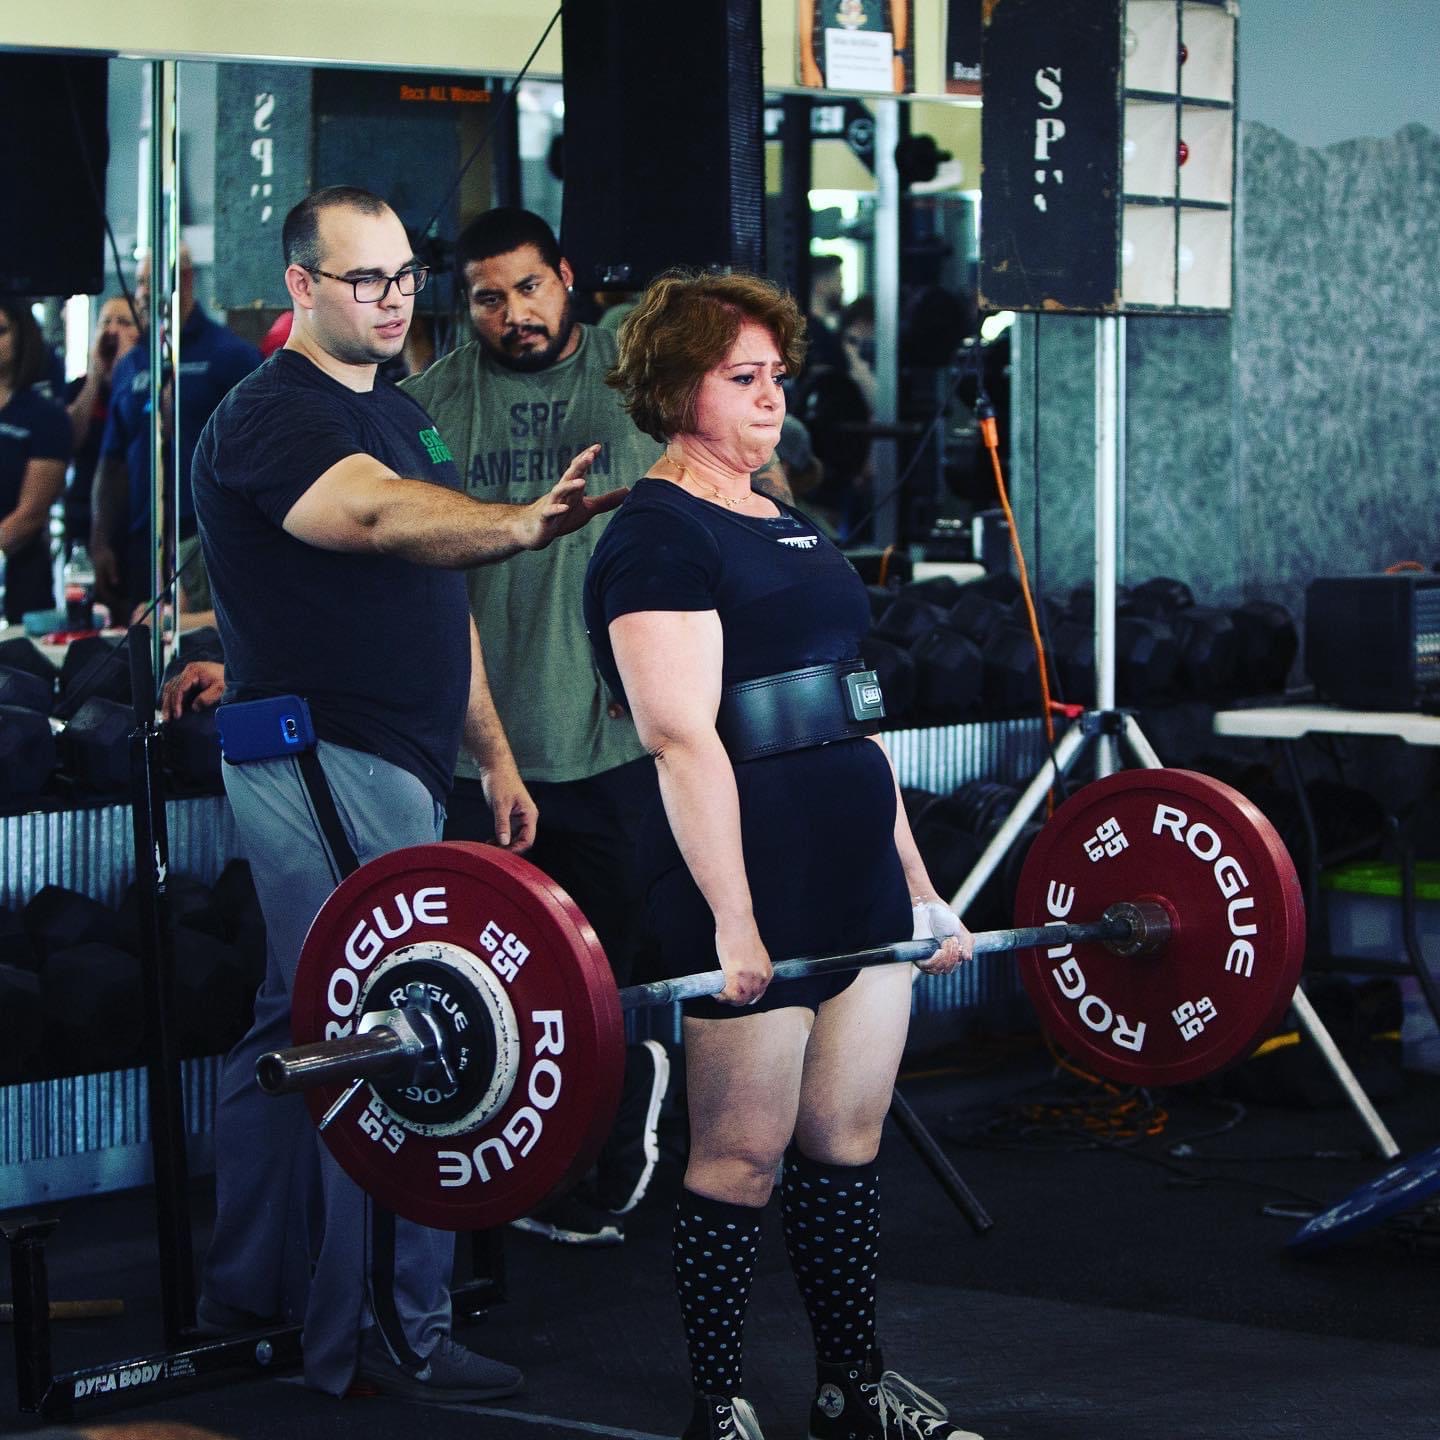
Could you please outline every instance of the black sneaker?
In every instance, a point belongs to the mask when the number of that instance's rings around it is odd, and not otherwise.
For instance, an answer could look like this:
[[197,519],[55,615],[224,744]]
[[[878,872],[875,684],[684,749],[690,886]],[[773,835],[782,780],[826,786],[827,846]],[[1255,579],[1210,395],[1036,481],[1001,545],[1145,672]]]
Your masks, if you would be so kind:
[[696,1394],[691,1421],[680,1440],[765,1440],[753,1409],[744,1398],[701,1394]]
[[627,1047],[623,1091],[614,1126],[599,1159],[596,1180],[597,1198],[613,1214],[626,1214],[638,1204],[646,1192],[659,1157],[658,1119],[669,1084],[670,1060],[662,1043],[652,1039]]
[[839,1365],[817,1365],[818,1385],[810,1416],[810,1440],[983,1440],[976,1432],[961,1429],[950,1423],[947,1410],[940,1402],[893,1371],[885,1370],[878,1349],[862,1361]]
[[544,1204],[533,1213],[510,1222],[515,1229],[539,1235],[556,1243],[587,1247],[611,1246],[623,1243],[624,1236],[623,1227],[615,1220],[590,1204],[576,1192],[571,1192],[558,1200]]
[[435,1404],[469,1403],[499,1399],[516,1393],[524,1383],[521,1371],[507,1364],[481,1356],[445,1336],[417,1370],[408,1369],[395,1361],[378,1332],[371,1327],[362,1337],[356,1384],[351,1393],[362,1393],[368,1388],[388,1395]]

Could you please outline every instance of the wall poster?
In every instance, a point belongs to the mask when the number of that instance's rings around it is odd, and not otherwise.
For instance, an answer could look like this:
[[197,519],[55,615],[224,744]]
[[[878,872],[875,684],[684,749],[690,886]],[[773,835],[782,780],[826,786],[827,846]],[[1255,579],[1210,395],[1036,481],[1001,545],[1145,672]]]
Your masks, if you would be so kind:
[[864,91],[898,94],[914,90],[913,39],[913,0],[797,0],[798,80],[802,86],[847,92]]

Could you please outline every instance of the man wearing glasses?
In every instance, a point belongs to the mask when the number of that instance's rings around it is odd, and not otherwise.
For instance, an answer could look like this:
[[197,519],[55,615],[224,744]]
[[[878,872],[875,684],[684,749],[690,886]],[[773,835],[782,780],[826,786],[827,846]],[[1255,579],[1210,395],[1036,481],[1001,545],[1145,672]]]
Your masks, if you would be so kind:
[[[309,1123],[300,1097],[264,1098],[253,1079],[258,1054],[290,1043],[289,989],[308,924],[346,870],[395,848],[438,840],[460,744],[477,758],[501,844],[526,849],[536,819],[489,696],[477,633],[468,609],[464,570],[548,545],[619,502],[623,492],[587,498],[584,480],[596,450],[581,451],[545,493],[526,506],[483,504],[466,496],[445,442],[419,403],[376,378],[377,366],[401,351],[426,268],[415,260],[402,223],[385,203],[367,192],[336,186],[311,195],[287,216],[282,236],[295,321],[287,344],[229,394],[204,429],[194,463],[195,507],[226,658],[226,788],[266,919],[270,961],[250,1032],[225,1061],[216,1116],[217,1219],[197,1313],[201,1330],[217,1334],[303,1314],[306,1381],[337,1396],[357,1381],[392,1394],[441,1404],[496,1399],[520,1387],[519,1371],[458,1346],[449,1336],[454,1236],[398,1219],[372,1204],[335,1163]],[[301,697],[313,722],[315,745],[292,755],[264,722],[279,697]],[[242,752],[231,736],[252,737]]]

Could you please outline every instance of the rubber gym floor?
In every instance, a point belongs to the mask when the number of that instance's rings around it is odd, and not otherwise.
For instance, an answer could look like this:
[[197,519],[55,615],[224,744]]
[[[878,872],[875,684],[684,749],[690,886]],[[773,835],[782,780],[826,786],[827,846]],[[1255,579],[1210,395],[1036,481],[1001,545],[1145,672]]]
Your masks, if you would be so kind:
[[[991,1440],[1436,1440],[1440,1435],[1440,1234],[1423,1211],[1376,1227],[1305,1259],[1286,1248],[1306,1213],[1331,1206],[1386,1172],[1357,1117],[1335,1098],[1315,1109],[1233,1098],[1214,1083],[1166,1092],[1108,1092],[1059,1072],[1033,1038],[983,1040],[952,1056],[925,1057],[902,1080],[902,1089],[995,1222],[977,1238],[906,1139],[889,1126],[882,1154],[885,1222],[880,1317],[887,1362],[948,1403],[954,1417]],[[589,1435],[641,1440],[677,1434],[689,1412],[687,1368],[669,1276],[669,1213],[683,1167],[683,1095],[673,1092],[662,1121],[663,1158],[649,1197],[627,1220],[625,1245],[599,1251],[567,1248],[509,1230],[503,1246],[507,1296],[459,1338],[525,1369],[525,1390],[500,1406],[420,1407],[383,1397],[336,1400],[306,1391],[295,1374],[239,1377],[148,1405],[82,1411],[72,1423],[121,1436],[158,1436],[183,1423],[245,1440],[333,1440],[425,1432],[428,1440],[570,1440]],[[51,1299],[123,1297],[124,1318],[56,1324],[52,1340],[56,1372],[162,1349],[150,1193],[136,1190],[40,1208],[60,1220],[48,1250]],[[747,1327],[747,1393],[770,1440],[804,1440],[812,1375],[809,1330],[788,1270],[772,1204]],[[1395,1071],[1379,1108],[1407,1157],[1440,1145],[1440,1078]],[[24,1432],[43,1423],[16,1410],[14,1350],[0,1326],[0,1432]],[[192,1184],[197,1248],[207,1242],[212,1189],[202,1178]]]

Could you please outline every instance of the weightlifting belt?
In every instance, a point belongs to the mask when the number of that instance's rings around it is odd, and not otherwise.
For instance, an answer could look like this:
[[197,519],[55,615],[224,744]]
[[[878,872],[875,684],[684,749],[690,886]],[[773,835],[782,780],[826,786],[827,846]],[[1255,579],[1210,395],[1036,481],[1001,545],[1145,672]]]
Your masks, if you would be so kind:
[[723,688],[715,727],[733,762],[740,762],[875,733],[886,711],[876,674],[859,660],[808,667],[734,683]]

